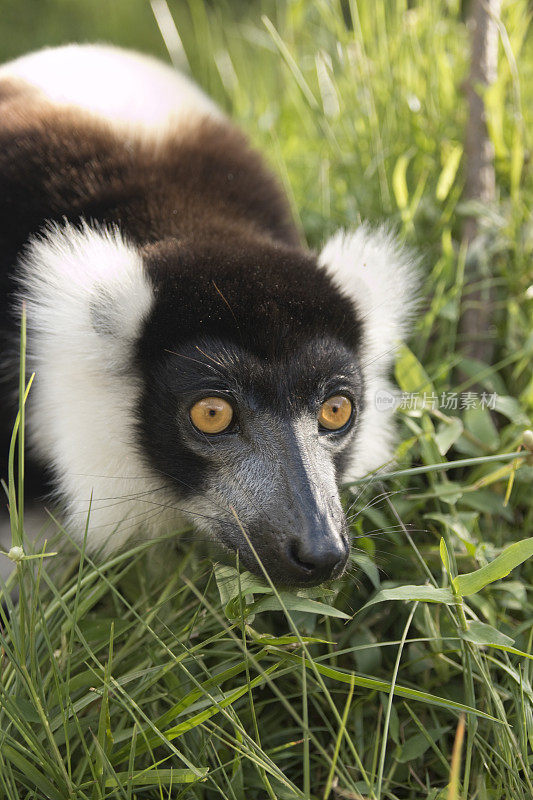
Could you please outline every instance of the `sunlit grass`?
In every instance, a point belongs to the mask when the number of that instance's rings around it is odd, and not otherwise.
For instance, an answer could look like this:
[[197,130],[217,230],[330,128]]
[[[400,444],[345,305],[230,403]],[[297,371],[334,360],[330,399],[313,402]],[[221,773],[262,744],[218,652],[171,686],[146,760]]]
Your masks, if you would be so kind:
[[[271,2],[251,11],[193,0],[169,4],[195,77],[241,122],[281,177],[307,241],[315,247],[335,228],[387,217],[424,257],[426,302],[410,347],[401,351],[394,377],[403,393],[459,394],[458,408],[426,405],[399,409],[401,438],[396,461],[372,488],[361,482],[344,490],[354,541],[352,569],[332,587],[293,594],[211,562],[190,550],[188,535],[165,576],[154,570],[154,546],[143,542],[104,562],[89,557],[54,521],[55,536],[40,556],[24,535],[22,451],[13,440],[8,493],[16,568],[3,589],[0,636],[0,796],[8,798],[255,798],[463,798],[528,800],[533,794],[531,774],[533,731],[531,560],[524,542],[507,578],[499,554],[508,545],[533,535],[532,468],[524,436],[533,408],[531,309],[525,296],[531,280],[532,228],[527,213],[533,195],[528,167],[527,115],[531,109],[533,57],[525,47],[527,2],[504,3],[504,20],[513,57],[502,54],[499,80],[488,102],[497,159],[499,206],[483,216],[489,230],[485,243],[497,296],[494,365],[461,361],[458,316],[470,293],[463,280],[467,254],[461,246],[461,157],[465,112],[461,91],[468,56],[467,37],[456,2],[349,2]],[[128,44],[148,42],[140,4],[123,7]],[[485,408],[461,408],[460,395],[469,391],[497,393],[496,415]],[[79,3],[85,39],[106,34],[85,3]],[[464,577],[491,563],[490,582]],[[120,41],[119,4],[113,9],[111,35]],[[21,370],[21,396],[28,383]]]

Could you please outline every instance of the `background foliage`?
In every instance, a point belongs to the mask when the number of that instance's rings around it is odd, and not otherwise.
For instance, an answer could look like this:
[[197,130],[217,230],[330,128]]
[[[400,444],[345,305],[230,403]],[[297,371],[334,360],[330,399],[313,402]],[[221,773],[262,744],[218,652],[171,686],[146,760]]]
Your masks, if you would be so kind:
[[[532,535],[531,464],[504,455],[519,450],[533,409],[532,254],[530,138],[533,68],[528,2],[503,3],[498,81],[486,97],[489,127],[496,154],[498,202],[494,209],[466,209],[461,203],[465,106],[461,87],[468,68],[468,36],[457,0],[222,3],[168,2],[195,78],[239,121],[282,178],[305,239],[314,247],[336,228],[387,218],[423,256],[425,300],[410,347],[401,351],[395,374],[400,390],[428,395],[472,391],[499,394],[495,413],[483,407],[400,409],[401,438],[396,474],[371,489],[364,484],[344,490],[354,538],[353,569],[340,583],[320,593],[281,594],[227,568],[216,567],[189,548],[190,533],[184,533],[173,569],[164,580],[152,577],[156,548],[143,544],[103,565],[79,555],[20,561],[4,591],[0,635],[0,793],[7,798],[293,798],[531,798],[533,716],[530,543],[496,558],[505,546]],[[16,4],[3,1],[0,54],[5,60],[40,45],[103,39],[168,57],[148,1],[20,0]],[[461,359],[458,320],[472,287],[464,285],[465,263],[473,254],[460,245],[464,212],[479,212],[484,232],[477,248],[496,293],[494,320],[495,362],[489,365]],[[14,545],[32,549],[22,538],[23,523],[12,477],[10,502]],[[461,705],[468,705],[464,743],[460,749]],[[481,569],[487,580],[454,577]],[[52,545],[65,554],[66,531]],[[17,583],[21,589],[18,606],[9,598]]]

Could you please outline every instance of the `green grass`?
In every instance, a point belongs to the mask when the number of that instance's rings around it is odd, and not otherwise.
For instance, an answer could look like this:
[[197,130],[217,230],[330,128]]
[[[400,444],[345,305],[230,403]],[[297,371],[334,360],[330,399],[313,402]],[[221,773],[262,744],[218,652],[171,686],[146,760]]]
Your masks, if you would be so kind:
[[[460,87],[468,65],[468,42],[457,1],[420,0],[408,11],[404,1],[302,2],[223,5],[191,0],[170,5],[195,77],[239,120],[282,178],[307,241],[316,247],[334,228],[355,225],[359,218],[392,219],[405,239],[423,254],[426,302],[410,346],[400,351],[395,380],[404,392],[484,391],[499,394],[496,415],[484,409],[401,408],[397,463],[376,487],[363,482],[344,490],[355,545],[351,573],[328,589],[290,594],[211,562],[189,548],[191,533],[186,531],[173,568],[162,581],[153,565],[159,545],[141,544],[105,562],[94,561],[54,522],[46,557],[22,558],[2,592],[0,636],[0,798],[228,798],[443,798],[527,800],[532,796],[533,700],[531,558],[533,467],[520,447],[533,410],[531,303],[533,228],[528,214],[533,193],[527,132],[533,102],[533,56],[526,1],[504,2],[503,18],[510,48],[501,51],[498,81],[487,99],[490,130],[496,153],[498,204],[492,211],[478,209],[495,292],[494,364],[461,360],[458,318],[472,288],[463,282],[468,254],[461,246],[462,145],[466,111]],[[105,38],[165,54],[147,2],[26,3],[7,11],[3,55],[70,38]],[[14,545],[32,555],[23,524],[23,475],[15,475],[13,442],[8,491]],[[18,605],[9,598],[18,585]]]

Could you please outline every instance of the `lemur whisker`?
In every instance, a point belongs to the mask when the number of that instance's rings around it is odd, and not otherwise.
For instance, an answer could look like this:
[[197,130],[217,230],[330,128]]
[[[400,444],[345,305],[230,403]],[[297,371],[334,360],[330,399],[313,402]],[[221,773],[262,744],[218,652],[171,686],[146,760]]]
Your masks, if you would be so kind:
[[[151,489],[122,495],[116,495],[114,496],[110,495],[102,497],[93,497],[93,503],[96,502],[99,504],[99,508],[110,508],[114,507],[120,503],[138,499],[144,496],[150,495],[169,488],[163,485],[155,489]],[[109,501],[118,501],[105,506],[100,505],[101,502],[106,502]]]
[[[142,492],[135,493],[120,496],[100,498],[94,498],[93,501],[98,503],[98,509],[103,509],[115,507],[125,502],[132,500],[139,502],[155,502],[144,499],[148,496],[160,491],[168,490],[168,486],[163,485],[155,489],[146,490]],[[161,470],[156,470],[166,476],[192,490],[195,488],[183,480]],[[206,496],[214,505],[218,505],[225,514],[230,514],[230,510],[221,503],[211,498],[206,494]],[[118,502],[109,504],[105,506],[100,505],[100,501],[105,501],[107,500],[115,500]],[[181,513],[195,513],[187,511],[187,509],[182,509],[175,507]],[[218,519],[211,516],[210,519]],[[80,511],[74,513],[85,513]],[[127,519],[134,519],[134,516]],[[202,516],[198,512],[197,516]]]
[[239,332],[239,336],[241,340],[241,344],[243,342],[243,338],[241,328],[238,321],[233,309],[224,295],[217,285],[214,279],[212,282],[215,289],[222,299],[228,308],[234,320],[236,325]]
[[[374,471],[366,476],[363,483],[358,487],[359,491],[355,495],[351,504],[348,510],[356,503],[366,490],[378,481],[378,477]],[[380,470],[386,468],[395,459],[391,459],[380,466]]]
[[212,356],[207,353],[203,350],[197,345],[195,345],[195,349],[198,351],[208,359],[219,366],[219,367],[224,368],[225,365],[220,361],[218,361]]
[[374,364],[378,362],[378,361],[386,356],[391,356],[396,352],[397,348],[392,346],[391,348],[367,360],[360,363],[360,366],[363,371]]
[[[180,507],[171,503],[159,503],[147,497],[161,490],[157,489],[137,494],[116,498],[117,502],[106,505],[100,505],[100,497],[93,500],[95,510],[99,510],[113,508],[131,500],[140,503],[148,503],[152,505],[156,505],[162,509],[167,509],[176,511],[187,516],[194,516],[217,521],[224,522],[223,518],[192,511],[187,508]],[[207,500],[220,508],[220,510],[229,516],[231,516],[230,510],[220,503],[215,501],[206,494]],[[127,520],[134,520],[143,515],[144,511],[138,514],[127,516]],[[168,490],[168,487],[159,487]],[[183,485],[188,486],[182,480]],[[115,498],[105,498],[109,500]],[[76,513],[85,513],[81,511]]]
[[179,358],[191,361],[200,365],[203,367],[207,367],[221,377],[225,377],[224,373],[214,367],[210,364],[206,364],[205,362],[195,358],[176,351],[168,350],[168,349],[164,351]]
[[[350,513],[360,499],[364,492],[360,492],[356,499],[349,505],[345,512],[347,518],[350,518]],[[383,491],[377,495],[374,495],[371,497],[369,502],[374,502],[378,500],[385,495]],[[356,517],[359,511],[352,517],[352,519]]]
[[[356,541],[362,538],[376,538],[379,536],[387,534],[395,534],[401,532],[401,526],[388,526],[382,529],[380,528],[374,529],[368,532],[351,536],[352,541]],[[410,532],[414,533],[418,533],[427,532],[427,529],[419,529],[409,528]]]
[[109,475],[94,473],[71,472],[68,474],[72,477],[78,477],[97,478],[104,479],[108,481],[112,481],[115,480],[119,481],[130,480],[141,480],[146,482],[147,478],[146,475],[142,476],[133,476],[113,475]]
[[353,515],[347,517],[350,523],[352,522],[360,516],[367,510],[377,505],[381,502],[389,497],[402,493],[406,490],[401,489],[391,492],[383,492],[375,497]]
[[[169,473],[163,471],[158,469],[157,471],[161,474],[166,476],[189,489],[195,491],[195,487],[189,484],[182,479]],[[216,500],[211,497],[209,492],[205,492],[205,496],[208,500],[214,504],[219,506],[224,513],[231,513],[227,507],[218,499]]]
[[[351,509],[368,488],[374,485],[383,487],[383,483],[375,473],[371,473],[367,478],[358,491],[349,507],[348,511]],[[388,462],[383,466],[388,466],[389,462]],[[382,487],[382,491],[386,491],[383,489]]]
[[[168,503],[160,503],[156,501],[145,498],[141,498],[139,502],[148,504],[157,507],[158,510],[169,510],[178,512],[186,515],[210,520],[214,520],[221,524],[230,524],[220,517],[216,517],[212,515],[203,514],[199,512],[192,511],[187,508],[182,508],[174,504]],[[71,512],[71,516],[84,515],[86,517],[90,509]],[[142,517],[145,512],[139,512],[141,513],[123,518],[130,521]],[[91,528],[93,527],[97,528],[102,526],[91,524]],[[128,527],[135,527],[135,523]],[[228,511],[228,515],[230,516],[230,512]]]

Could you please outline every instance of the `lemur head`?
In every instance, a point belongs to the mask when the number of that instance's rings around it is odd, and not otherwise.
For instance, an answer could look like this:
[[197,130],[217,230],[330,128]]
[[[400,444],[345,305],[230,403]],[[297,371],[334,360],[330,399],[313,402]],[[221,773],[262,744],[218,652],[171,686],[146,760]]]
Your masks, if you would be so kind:
[[376,393],[387,388],[386,378],[396,343],[404,332],[413,291],[412,261],[387,231],[362,227],[350,235],[338,234],[319,255],[256,238],[235,244],[228,238],[197,243],[170,239],[139,249],[124,241],[116,231],[65,226],[34,242],[25,262],[25,290],[30,323],[34,328],[30,357],[35,362],[37,375],[30,421],[38,450],[53,455],[54,473],[73,520],[81,527],[92,496],[89,544],[113,547],[131,534],[176,527],[183,516],[231,551],[238,551],[241,564],[259,573],[258,558],[276,583],[310,586],[341,574],[348,560],[349,538],[338,487],[345,477],[358,477],[383,466],[392,455],[390,418],[376,405]]
[[155,277],[159,289],[137,344],[137,363],[144,383],[137,415],[141,445],[152,467],[168,476],[182,505],[198,514],[195,522],[227,547],[239,551],[241,562],[251,569],[259,569],[254,550],[275,581],[300,584],[319,582],[343,571],[348,555],[347,530],[337,491],[337,479],[343,473],[364,406],[363,372],[360,356],[361,326],[348,299],[338,292],[324,270],[306,253],[266,243],[240,242],[239,248],[218,243],[192,247],[170,240],[149,248],[146,253],[147,272]]

